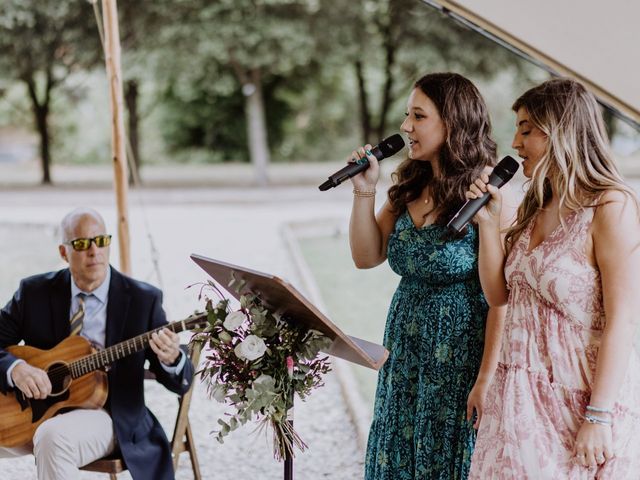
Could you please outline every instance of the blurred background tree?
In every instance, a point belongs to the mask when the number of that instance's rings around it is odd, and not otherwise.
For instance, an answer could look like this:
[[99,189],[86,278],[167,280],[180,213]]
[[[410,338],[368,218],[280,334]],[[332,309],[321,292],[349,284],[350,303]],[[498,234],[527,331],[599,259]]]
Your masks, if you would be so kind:
[[39,136],[39,153],[42,169],[42,183],[47,184],[51,182],[50,170],[52,133],[50,126],[50,119],[52,100],[58,86],[62,85],[70,74],[81,69],[89,69],[99,61],[98,50],[99,43],[94,24],[91,20],[91,7],[85,0],[71,0],[62,2],[53,0],[4,0],[0,5],[0,75],[5,79],[23,84],[25,88],[25,95],[29,98],[34,128]]
[[[548,75],[501,47],[416,0],[216,0],[156,0],[152,2],[118,1],[123,58],[123,76],[133,168],[137,170],[140,162],[253,162],[257,184],[267,183],[267,168],[270,161],[320,161],[340,159],[358,145],[375,142],[399,129],[411,85],[425,72],[454,70],[474,80],[489,103],[498,144],[506,151],[513,131],[510,103],[525,89]],[[30,110],[39,140],[43,182],[50,182],[50,162],[109,163],[108,97],[98,30],[91,4],[85,0],[3,0],[0,13],[0,125],[11,124]],[[17,101],[19,85],[25,86],[23,96],[31,102]]]
[[[270,161],[270,150],[281,142],[284,121],[290,113],[290,105],[278,98],[279,90],[286,85],[293,85],[304,76],[312,74],[316,42],[308,27],[310,20],[316,12],[315,3],[304,0],[222,0],[214,2],[203,1],[181,2],[180,23],[169,24],[164,31],[163,45],[179,45],[183,54],[171,55],[162,67],[167,74],[164,95],[180,121],[168,131],[176,135],[168,141],[178,147],[202,146],[221,152],[221,159],[227,160],[231,154],[236,158],[249,158],[255,166],[257,184],[267,184],[267,167]],[[183,117],[180,111],[183,104],[191,113]],[[238,150],[243,131],[246,142]]]
[[151,2],[143,2],[127,0],[118,2],[119,10],[120,41],[123,54],[123,82],[124,98],[127,114],[127,133],[129,141],[129,147],[128,151],[131,182],[134,177],[140,178],[140,168],[142,161],[140,145],[141,141],[140,123],[144,117],[148,115],[149,111],[142,113],[140,109],[140,93],[145,83],[153,83],[153,76],[148,74],[148,57],[160,52],[156,39],[167,25],[174,20],[174,12],[173,8],[176,2],[172,0],[155,0]]
[[412,85],[419,77],[428,72],[454,70],[476,79],[490,80],[505,70],[510,70],[516,79],[526,79],[531,70],[527,64],[509,52],[483,37],[451,21],[440,13],[415,0],[345,0],[339,7],[333,4],[322,12],[325,22],[322,29],[333,33],[323,36],[319,31],[317,37],[323,41],[323,57],[338,60],[337,65],[350,66],[351,73],[356,79],[357,91],[353,94],[357,98],[362,142],[372,143],[386,135],[389,129],[390,113],[397,119],[395,107],[405,107],[397,101],[404,102]]

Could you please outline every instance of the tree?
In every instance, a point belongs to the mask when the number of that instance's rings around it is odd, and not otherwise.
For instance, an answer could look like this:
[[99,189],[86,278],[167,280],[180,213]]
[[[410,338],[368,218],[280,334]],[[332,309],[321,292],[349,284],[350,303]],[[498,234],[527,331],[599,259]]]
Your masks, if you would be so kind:
[[[446,16],[416,0],[345,0],[338,3],[324,4],[318,24],[318,30],[332,31],[331,35],[319,36],[323,43],[322,48],[334,61],[344,65],[351,65],[356,82],[361,134],[364,143],[374,143],[386,134],[389,112],[401,94],[405,95],[412,82],[420,75],[428,71],[449,70],[458,70],[489,78],[507,67],[521,68],[521,62],[503,48],[486,39],[477,33],[459,25]],[[379,108],[372,108],[375,101]]]
[[[217,89],[221,95],[242,94],[249,155],[255,167],[257,184],[267,184],[267,169],[270,159],[265,92],[265,85],[272,85],[314,62],[315,40],[310,34],[308,26],[310,17],[314,14],[314,2],[307,0],[221,0],[214,2],[201,0],[197,2],[186,2],[181,6],[186,9],[180,13],[181,23],[171,26],[171,32],[165,31],[170,40],[164,39],[165,44],[179,45],[180,50],[189,54],[171,59],[174,83],[193,84],[203,67],[220,72],[218,77],[208,78],[213,90]],[[229,92],[228,74],[235,78],[236,92]],[[192,62],[191,66],[183,66]]]
[[49,122],[53,92],[65,79],[70,73],[93,65],[100,60],[98,52],[100,52],[99,41],[90,4],[84,0],[69,0],[62,2],[54,0],[3,0],[0,6],[0,70],[5,77],[22,82],[26,88],[31,104],[35,127],[40,137],[40,155],[42,167],[42,183],[47,184],[51,183],[50,167],[51,163],[50,143],[52,138]]
[[[206,157],[215,161],[250,161],[247,136],[244,96],[238,90],[238,83],[233,73],[220,68],[211,62],[204,62],[202,68],[188,76],[181,74],[176,77],[174,72],[166,72],[166,85],[158,99],[164,119],[162,123],[163,136],[171,150],[190,149],[202,149],[209,153]],[[283,140],[285,121],[291,114],[295,106],[284,100],[275,92],[282,91],[286,78],[270,76],[263,83],[262,87],[269,152],[279,146]]]
[[134,177],[140,179],[140,167],[142,162],[140,145],[142,141],[140,131],[141,116],[140,111],[140,92],[143,82],[151,76],[148,71],[153,64],[152,57],[162,54],[162,50],[173,51],[172,46],[163,44],[157,41],[163,30],[175,21],[176,11],[176,0],[156,0],[152,2],[141,2],[137,0],[122,0],[118,3],[121,47],[123,55],[124,99],[128,115],[128,137],[133,161],[129,161],[130,171],[130,183]]

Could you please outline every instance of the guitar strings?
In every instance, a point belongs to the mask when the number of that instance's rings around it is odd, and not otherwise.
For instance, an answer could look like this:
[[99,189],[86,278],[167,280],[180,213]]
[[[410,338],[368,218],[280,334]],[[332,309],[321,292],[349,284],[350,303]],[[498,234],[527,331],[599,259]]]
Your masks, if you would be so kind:
[[[182,327],[183,322],[191,328],[197,328],[199,320],[206,318],[206,315],[183,321],[179,321],[160,327],[107,348],[90,355],[74,361],[69,364],[55,367],[48,371],[47,374],[52,383],[59,381],[70,375],[74,379],[96,370],[102,367],[95,367],[95,363],[102,362],[104,366],[147,347],[152,334],[157,332],[164,328],[168,328],[175,333],[179,333],[183,328],[176,331],[176,327]],[[129,352],[118,358],[118,348],[123,354],[126,347]],[[140,342],[141,348],[137,350],[137,342]],[[133,343],[133,352],[130,350]],[[113,358],[109,361],[110,355]]]
[[[67,365],[56,366],[47,372],[50,379],[55,381],[60,380],[69,375],[76,378],[98,368],[93,367],[97,363],[109,364],[119,359],[118,349],[123,353],[126,347],[128,354],[122,356],[126,356],[147,347],[150,336],[156,330],[152,331],[95,353],[77,360]],[[143,347],[137,350],[137,343]],[[83,373],[83,369],[88,371]],[[133,352],[131,347],[133,344]]]

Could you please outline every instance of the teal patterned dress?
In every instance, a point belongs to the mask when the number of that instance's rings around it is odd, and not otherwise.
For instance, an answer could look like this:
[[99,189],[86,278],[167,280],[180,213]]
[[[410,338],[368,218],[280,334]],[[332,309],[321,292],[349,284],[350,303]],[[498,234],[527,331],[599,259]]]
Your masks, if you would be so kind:
[[384,344],[391,354],[379,373],[374,414],[368,442],[365,471],[365,480],[466,480],[475,440],[475,432],[466,418],[466,401],[477,375],[482,355],[485,323],[488,307],[482,293],[477,270],[477,229],[470,225],[464,238],[443,241],[444,226],[436,225],[417,228],[406,210],[398,219],[388,245],[388,260],[392,269],[402,277],[389,307]]

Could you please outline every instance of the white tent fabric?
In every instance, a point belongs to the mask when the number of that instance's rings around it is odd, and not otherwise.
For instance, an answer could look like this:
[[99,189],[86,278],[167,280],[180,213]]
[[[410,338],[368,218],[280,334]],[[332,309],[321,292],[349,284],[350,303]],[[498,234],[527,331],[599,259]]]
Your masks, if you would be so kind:
[[572,77],[580,81],[594,93],[603,102],[613,107],[636,123],[640,125],[640,2],[632,0],[538,0],[534,1],[514,0],[423,0],[427,3],[446,9],[537,60],[561,75]]

